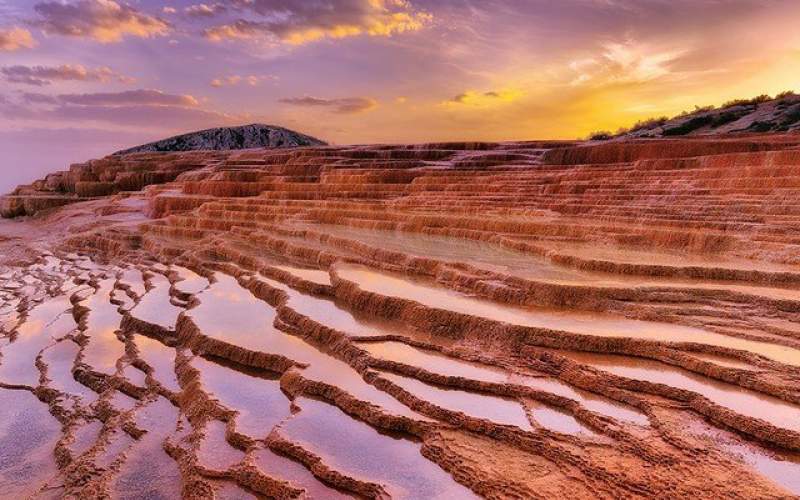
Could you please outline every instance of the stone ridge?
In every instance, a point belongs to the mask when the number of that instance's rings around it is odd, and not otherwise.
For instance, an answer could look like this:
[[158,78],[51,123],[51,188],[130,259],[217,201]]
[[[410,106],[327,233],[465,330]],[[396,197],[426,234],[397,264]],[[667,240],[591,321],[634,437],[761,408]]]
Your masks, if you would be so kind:
[[671,118],[664,117],[641,121],[629,129],[623,129],[615,134],[600,132],[592,135],[592,139],[618,139],[723,135],[735,133],[800,132],[800,95],[790,92],[786,92],[773,98],[762,96],[751,99],[734,100],[719,107],[697,107],[693,112],[680,114]]
[[316,146],[327,145],[323,141],[291,130],[276,126],[261,124],[250,124],[236,127],[227,127],[208,129],[180,135],[116,152],[115,155],[139,152],[162,152],[208,150],[233,150],[259,148],[282,148],[306,146]]

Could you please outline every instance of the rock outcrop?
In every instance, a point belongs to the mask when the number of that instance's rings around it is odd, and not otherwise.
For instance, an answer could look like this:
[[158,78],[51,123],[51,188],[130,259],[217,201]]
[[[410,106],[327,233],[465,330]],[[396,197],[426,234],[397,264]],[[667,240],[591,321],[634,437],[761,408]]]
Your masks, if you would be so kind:
[[286,148],[306,146],[317,146],[326,145],[323,141],[282,127],[260,124],[252,124],[236,127],[222,127],[193,132],[172,137],[158,141],[119,151],[114,154],[119,155],[140,152],[167,152],[209,150],[234,150],[260,148]]
[[800,95],[790,92],[786,92],[775,97],[761,96],[751,99],[742,99],[729,102],[719,107],[698,107],[694,112],[687,112],[671,118],[664,117],[641,121],[628,130],[624,129],[616,134],[606,133],[597,133],[592,135],[598,139],[618,139],[693,136],[697,135],[712,136],[741,133],[785,132],[800,132]]
[[[16,232],[0,242],[0,406],[22,411],[28,420],[0,441],[0,457],[12,451],[25,471],[25,482],[0,474],[0,488],[11,496],[236,498],[261,495],[271,498],[790,498],[800,489],[800,134],[764,134],[720,138],[698,137],[595,142],[450,143],[126,154],[89,162],[20,189],[14,199],[26,213],[48,194],[79,202],[20,221],[3,221]],[[37,448],[16,446],[15,437],[36,437]],[[14,246],[35,246],[29,254],[5,251]]]
[[68,171],[53,173],[29,185],[20,186],[8,195],[0,197],[0,216],[8,218],[35,214],[43,210],[97,197],[110,195],[123,191],[137,191],[150,184],[162,184],[172,181],[183,172],[206,167],[238,150],[255,148],[286,149],[307,146],[325,146],[323,141],[279,127],[255,124],[245,126],[211,129],[182,135],[115,153],[104,158],[71,165]]

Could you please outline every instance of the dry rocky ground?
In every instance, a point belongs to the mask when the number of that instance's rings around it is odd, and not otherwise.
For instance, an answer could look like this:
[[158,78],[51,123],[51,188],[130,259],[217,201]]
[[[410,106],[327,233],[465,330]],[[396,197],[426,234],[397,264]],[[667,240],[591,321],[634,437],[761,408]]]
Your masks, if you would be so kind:
[[2,199],[3,215],[27,217],[0,221],[0,491],[9,498],[337,498],[789,498],[800,490],[800,135],[752,135],[722,138],[659,139],[603,143],[535,142],[330,147],[226,152],[141,153],[111,157],[72,167]]
[[782,133],[800,131],[800,95],[790,92],[785,92],[773,97],[764,95],[749,99],[738,99],[719,106],[697,107],[691,112],[685,112],[672,118],[664,117],[641,121],[629,129],[622,129],[615,135],[609,132],[596,133],[595,137],[623,139],[689,136],[716,136],[730,134],[775,132]]

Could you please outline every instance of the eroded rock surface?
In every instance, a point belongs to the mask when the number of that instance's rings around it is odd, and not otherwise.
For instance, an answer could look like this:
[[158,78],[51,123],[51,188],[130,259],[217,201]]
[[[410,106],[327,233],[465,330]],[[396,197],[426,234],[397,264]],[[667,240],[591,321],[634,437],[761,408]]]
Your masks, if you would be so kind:
[[718,139],[657,140],[608,143],[467,143],[121,155],[91,162],[16,193],[22,206],[52,189],[75,203],[0,225],[0,403],[0,488],[14,496],[90,498],[688,498],[785,498],[800,494],[800,192],[800,136],[773,135]]
[[304,146],[321,146],[326,145],[323,141],[282,127],[260,124],[251,124],[237,127],[226,127],[210,129],[184,134],[120,151],[114,154],[127,154],[137,152],[165,152],[203,150],[229,150],[263,148],[286,148]]
[[[793,92],[785,92],[774,97],[763,95],[750,99],[742,99],[731,101],[719,107],[698,107],[692,112],[686,112],[671,118],[664,117],[641,121],[631,128],[618,132],[615,137],[622,139],[640,137],[715,136],[730,134],[800,131],[800,95]],[[612,134],[600,133],[601,138],[610,138]]]

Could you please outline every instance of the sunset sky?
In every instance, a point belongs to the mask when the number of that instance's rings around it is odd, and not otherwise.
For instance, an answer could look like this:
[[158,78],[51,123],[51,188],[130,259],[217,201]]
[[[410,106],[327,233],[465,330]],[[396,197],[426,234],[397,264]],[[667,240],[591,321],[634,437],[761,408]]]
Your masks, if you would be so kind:
[[576,138],[595,130],[619,128],[651,116],[677,113],[697,105],[718,104],[731,99],[800,88],[800,2],[796,0],[215,0],[0,0],[0,192],[53,170],[124,147],[194,129],[255,122],[282,125],[334,143],[411,142],[470,139]]

